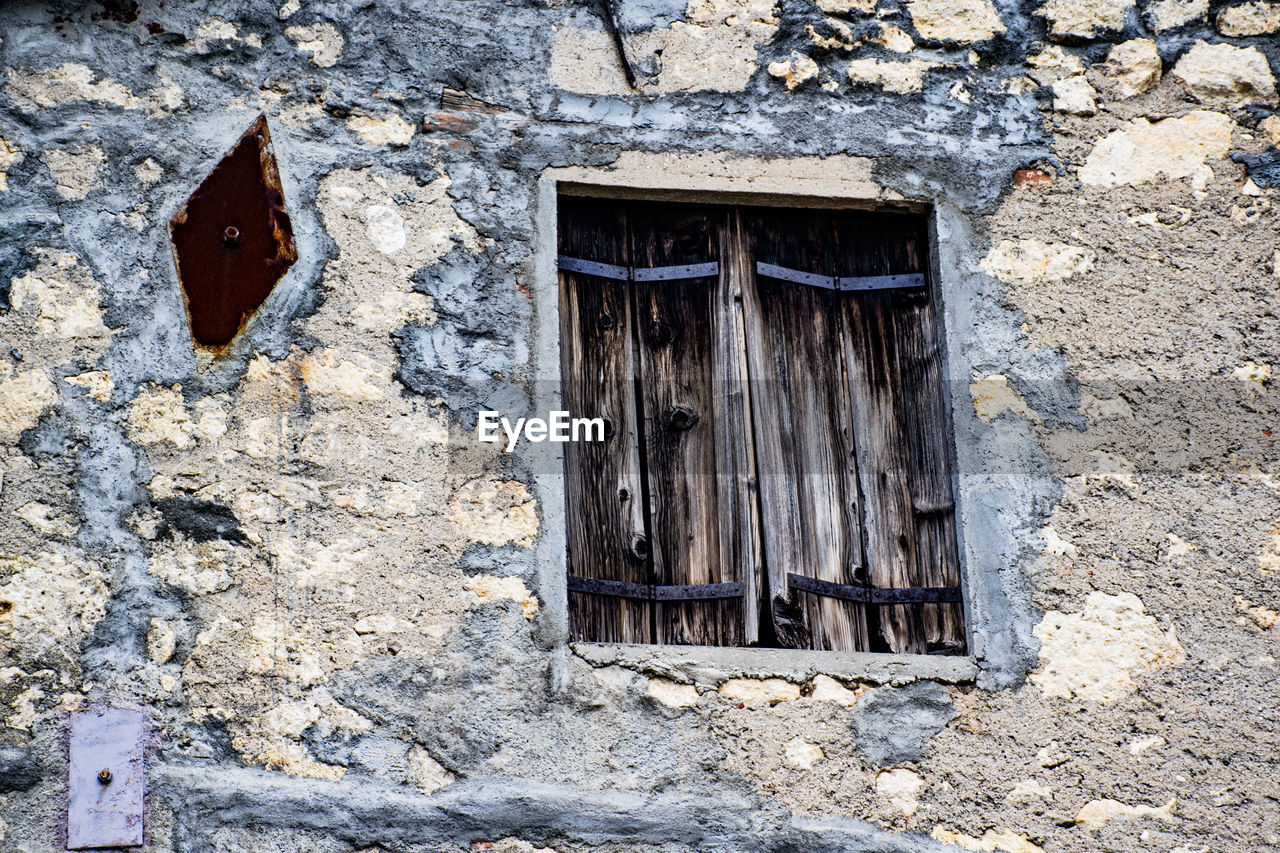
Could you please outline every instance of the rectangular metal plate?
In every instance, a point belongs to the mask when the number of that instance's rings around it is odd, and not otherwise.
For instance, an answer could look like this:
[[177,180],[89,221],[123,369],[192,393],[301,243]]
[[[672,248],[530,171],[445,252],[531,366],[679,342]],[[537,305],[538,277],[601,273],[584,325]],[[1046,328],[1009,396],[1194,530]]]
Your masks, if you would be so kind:
[[627,267],[592,261],[560,255],[558,259],[558,267],[562,270],[580,273],[610,279],[622,281],[630,280],[629,271]]
[[783,267],[763,262],[757,261],[756,268],[758,274],[765,277],[829,289],[836,289],[837,283],[834,277],[821,275]]
[[904,289],[924,287],[925,281],[922,273],[857,277],[841,277],[837,279],[837,289],[844,291],[875,290],[880,289]]
[[[146,739],[146,722],[142,712],[115,708],[72,713],[70,719],[68,849],[138,846],[143,845],[143,808],[145,784],[144,756]],[[110,781],[105,784],[98,777],[103,770],[110,772]]]
[[633,279],[638,282],[664,281],[693,279],[719,275],[719,262],[712,261],[707,263],[644,268],[633,268],[632,273]]

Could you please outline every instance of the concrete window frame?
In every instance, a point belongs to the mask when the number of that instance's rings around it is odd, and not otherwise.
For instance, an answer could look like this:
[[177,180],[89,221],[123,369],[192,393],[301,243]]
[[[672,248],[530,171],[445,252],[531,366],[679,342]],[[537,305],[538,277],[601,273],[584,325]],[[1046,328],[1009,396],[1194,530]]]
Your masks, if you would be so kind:
[[[535,412],[560,409],[560,358],[559,289],[556,259],[558,197],[564,195],[622,199],[746,204],[785,207],[879,210],[891,209],[927,214],[935,301],[944,352],[944,376],[954,377],[950,358],[957,354],[949,333],[956,318],[950,304],[956,278],[940,262],[938,216],[959,216],[926,199],[908,199],[874,181],[872,159],[842,156],[767,160],[715,153],[663,154],[624,152],[612,165],[601,167],[551,167],[542,172],[535,201],[532,282],[535,341],[531,358]],[[636,645],[570,641],[568,614],[567,556],[562,457],[557,448],[551,469],[544,468],[534,479],[541,512],[541,531],[535,545],[539,594],[544,606],[544,640],[562,663],[572,654],[594,667],[613,665],[712,687],[730,678],[782,678],[800,683],[821,674],[847,681],[902,683],[923,679],[949,683],[984,682],[993,687],[1020,681],[1027,668],[1001,637],[1000,614],[1023,616],[991,568],[974,572],[974,564],[991,565],[991,560],[974,560],[975,552],[965,536],[966,502],[973,499],[956,471],[955,500],[968,654],[948,656],[704,646]],[[954,425],[958,406],[970,403],[956,398],[955,381],[947,381],[944,399]],[[984,660],[984,652],[995,651],[992,661]],[[956,428],[949,439],[957,442]]]

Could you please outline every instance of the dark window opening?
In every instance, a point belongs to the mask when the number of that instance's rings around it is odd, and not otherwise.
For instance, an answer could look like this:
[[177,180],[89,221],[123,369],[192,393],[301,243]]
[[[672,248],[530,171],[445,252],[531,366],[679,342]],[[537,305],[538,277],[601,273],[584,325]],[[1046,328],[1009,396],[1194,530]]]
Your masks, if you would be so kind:
[[925,217],[909,213],[800,210],[567,199],[559,207],[560,304],[564,405],[573,415],[606,419],[605,442],[567,444],[565,464],[571,632],[576,640],[962,655],[965,639],[939,334],[932,298]]

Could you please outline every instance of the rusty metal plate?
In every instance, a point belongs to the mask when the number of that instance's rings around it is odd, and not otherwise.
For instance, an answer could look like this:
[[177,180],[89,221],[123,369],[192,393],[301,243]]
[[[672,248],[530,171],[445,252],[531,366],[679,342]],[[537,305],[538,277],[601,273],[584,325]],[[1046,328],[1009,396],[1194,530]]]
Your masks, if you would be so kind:
[[143,844],[143,807],[145,788],[144,754],[147,736],[146,720],[142,712],[115,708],[72,713],[70,719],[68,849],[139,846]]
[[193,338],[198,345],[217,350],[228,344],[298,257],[265,115],[261,115],[215,167],[170,222],[170,235],[179,279],[184,293]]

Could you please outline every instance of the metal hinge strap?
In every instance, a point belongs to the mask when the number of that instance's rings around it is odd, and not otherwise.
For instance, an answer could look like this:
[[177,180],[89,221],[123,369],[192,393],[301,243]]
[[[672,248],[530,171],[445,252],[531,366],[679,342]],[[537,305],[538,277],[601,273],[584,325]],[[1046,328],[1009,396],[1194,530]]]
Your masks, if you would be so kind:
[[876,276],[838,277],[828,276],[797,270],[757,261],[756,270],[759,275],[780,280],[837,291],[861,291],[883,289],[916,288],[925,286],[924,275],[919,273]]
[[742,597],[745,590],[742,582],[677,585],[653,585],[592,578],[587,578],[570,575],[567,579],[569,591],[617,597],[653,600],[692,600],[734,598]]
[[865,603],[881,604],[941,603],[962,601],[961,587],[918,587],[896,588],[873,588],[833,583],[788,572],[788,581],[791,588],[823,596]]
[[557,257],[559,269],[616,280],[644,282],[694,279],[719,275],[719,263],[715,261],[704,263],[654,267],[629,267],[587,260],[561,255]]

